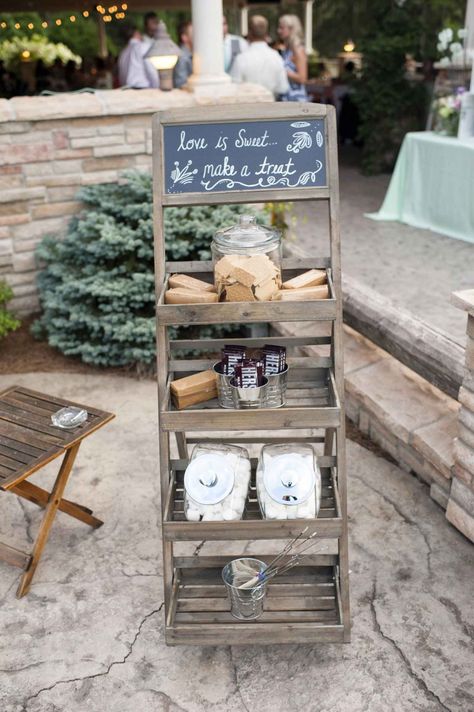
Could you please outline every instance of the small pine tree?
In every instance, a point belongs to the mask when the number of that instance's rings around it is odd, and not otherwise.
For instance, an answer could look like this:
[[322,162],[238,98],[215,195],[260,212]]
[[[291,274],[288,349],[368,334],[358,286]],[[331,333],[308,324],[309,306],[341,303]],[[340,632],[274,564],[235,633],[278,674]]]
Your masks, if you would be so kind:
[[0,282],[0,339],[7,335],[6,334],[19,328],[21,322],[10,312],[4,306],[13,298],[13,292],[9,285],[4,282]]
[[[87,363],[103,366],[151,366],[155,358],[155,337],[152,196],[151,175],[133,172],[126,175],[122,183],[91,186],[80,191],[79,197],[86,205],[86,209],[71,221],[65,238],[47,237],[38,245],[37,254],[45,267],[39,276],[39,290],[43,313],[33,326],[33,333],[67,355],[78,356]],[[216,229],[236,222],[236,215],[245,211],[245,206],[199,207],[166,208],[165,217],[165,241],[168,260],[209,259],[211,238]]]

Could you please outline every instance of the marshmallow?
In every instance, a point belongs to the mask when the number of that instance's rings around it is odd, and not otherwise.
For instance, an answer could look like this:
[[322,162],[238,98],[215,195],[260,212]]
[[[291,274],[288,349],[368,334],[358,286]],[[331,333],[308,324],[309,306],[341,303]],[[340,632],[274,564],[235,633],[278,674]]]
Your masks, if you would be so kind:
[[186,511],[186,517],[188,521],[200,521],[201,517],[199,510],[189,507]]

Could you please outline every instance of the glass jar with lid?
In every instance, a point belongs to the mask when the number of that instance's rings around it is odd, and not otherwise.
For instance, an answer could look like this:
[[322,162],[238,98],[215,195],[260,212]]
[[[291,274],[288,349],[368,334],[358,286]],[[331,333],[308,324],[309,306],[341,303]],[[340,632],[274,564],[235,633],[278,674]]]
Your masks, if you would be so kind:
[[216,231],[212,245],[215,284],[220,301],[268,301],[277,296],[281,285],[281,234],[278,230],[257,224],[255,216],[241,214],[239,224]]
[[306,443],[286,443],[279,445],[265,445],[262,449],[258,464],[256,477],[257,493],[259,504],[263,517],[267,519],[303,519],[316,518],[319,511],[321,494],[321,477],[315,454],[311,445]]
[[241,447],[223,444],[199,444],[194,447],[190,461],[184,475],[184,511],[186,519],[190,521],[216,521],[239,520],[243,516],[250,478],[250,462],[247,450]]

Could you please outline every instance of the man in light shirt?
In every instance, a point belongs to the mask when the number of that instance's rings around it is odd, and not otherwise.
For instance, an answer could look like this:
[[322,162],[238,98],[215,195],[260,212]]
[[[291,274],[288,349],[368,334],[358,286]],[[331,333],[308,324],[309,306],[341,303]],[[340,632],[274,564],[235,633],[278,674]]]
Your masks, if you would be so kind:
[[120,86],[126,86],[137,89],[154,88],[158,88],[159,85],[158,74],[156,70],[153,66],[144,56],[149,49],[143,42],[142,36],[136,27],[130,27],[128,33],[128,42],[126,46],[119,55],[118,64],[119,82]]
[[223,16],[223,23],[224,45],[224,71],[230,74],[236,58],[239,54],[246,51],[248,47],[248,43],[243,37],[230,34],[228,30],[228,24],[226,16]]
[[281,94],[285,94],[289,89],[287,74],[281,57],[278,52],[270,48],[265,40],[268,34],[268,22],[263,16],[255,15],[249,19],[249,34],[248,38],[250,45],[247,51],[236,56],[230,73],[234,82],[247,82],[259,84],[270,90],[276,97]]
[[152,11],[146,13],[143,18],[144,28],[144,33],[142,38],[142,42],[149,48],[150,48],[156,37],[158,30],[159,24],[159,20],[157,14]]

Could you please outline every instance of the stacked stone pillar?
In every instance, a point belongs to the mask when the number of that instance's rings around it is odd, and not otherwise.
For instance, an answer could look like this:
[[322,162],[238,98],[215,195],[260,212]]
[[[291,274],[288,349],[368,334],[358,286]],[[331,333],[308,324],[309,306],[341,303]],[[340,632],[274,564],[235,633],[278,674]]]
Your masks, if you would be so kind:
[[474,289],[452,293],[452,303],[467,312],[467,339],[465,357],[466,372],[459,393],[460,408],[458,418],[458,437],[455,442],[454,451],[454,462],[452,484],[446,514],[447,519],[467,537],[474,542]]

